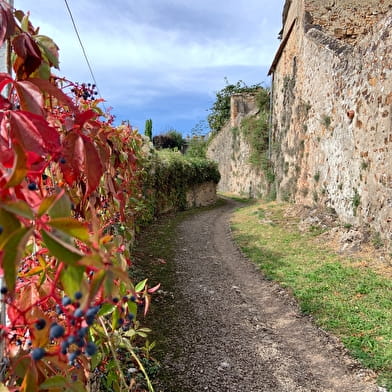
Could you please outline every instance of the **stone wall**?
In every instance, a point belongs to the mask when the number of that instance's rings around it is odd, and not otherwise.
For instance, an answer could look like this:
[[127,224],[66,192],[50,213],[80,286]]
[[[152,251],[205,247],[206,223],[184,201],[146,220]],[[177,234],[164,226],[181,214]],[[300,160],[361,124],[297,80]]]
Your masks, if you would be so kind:
[[373,25],[378,23],[388,12],[392,8],[392,4],[390,0],[305,0],[305,11],[308,12],[311,18],[310,22],[329,35],[349,43],[354,43],[369,33]]
[[[308,0],[304,2],[292,0],[290,9],[297,19],[289,37],[283,35],[284,45],[271,70],[273,77],[272,157],[276,171],[278,198],[309,204],[317,204],[333,208],[344,222],[353,224],[366,225],[386,239],[392,240],[392,162],[391,158],[392,138],[392,22],[391,1],[370,1],[354,0],[340,1]],[[346,30],[342,36],[336,26]],[[354,29],[355,33],[348,34],[347,29]],[[307,11],[302,13],[304,3]]]
[[191,189],[187,190],[186,197],[187,204],[187,208],[199,207],[203,207],[212,205],[216,203],[217,199],[217,193],[216,195],[217,186],[214,182],[210,181],[211,182],[207,182],[193,186]]
[[264,174],[261,169],[256,169],[249,163],[250,147],[241,133],[238,127],[232,127],[229,122],[214,138],[208,147],[207,156],[208,158],[217,162],[221,177],[217,190],[220,192],[229,193],[249,197],[260,197],[267,194]]
[[209,144],[207,155],[208,158],[218,163],[218,167],[221,175],[221,179],[217,189],[220,192],[230,193],[248,197],[258,197],[266,195],[268,186],[267,188],[265,177],[262,170],[253,166],[249,161],[251,153],[251,148],[240,129],[241,123],[243,119],[249,116],[256,116],[259,110],[256,105],[255,94],[249,93],[243,94],[236,94],[231,97],[231,107],[230,120],[220,131]]

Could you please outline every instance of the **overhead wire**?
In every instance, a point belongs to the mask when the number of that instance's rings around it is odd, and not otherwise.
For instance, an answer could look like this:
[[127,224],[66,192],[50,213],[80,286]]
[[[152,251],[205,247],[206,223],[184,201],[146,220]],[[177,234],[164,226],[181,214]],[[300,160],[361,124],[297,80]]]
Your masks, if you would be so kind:
[[67,9],[71,19],[73,26],[75,32],[82,50],[85,59],[91,76],[94,83],[97,91],[99,95],[103,102],[102,102],[104,110],[106,111],[106,109],[102,95],[101,95],[99,87],[97,82],[90,62],[88,58],[87,53],[84,46],[80,35],[74,18],[72,12],[70,8],[67,0],[64,0]]

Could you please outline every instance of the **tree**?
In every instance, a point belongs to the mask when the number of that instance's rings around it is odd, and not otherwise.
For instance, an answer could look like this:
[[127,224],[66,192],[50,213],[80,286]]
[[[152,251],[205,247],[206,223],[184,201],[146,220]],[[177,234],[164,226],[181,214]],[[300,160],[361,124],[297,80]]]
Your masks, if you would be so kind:
[[213,105],[210,109],[210,113],[207,118],[210,128],[212,132],[218,132],[225,124],[229,120],[230,116],[230,98],[234,93],[254,92],[258,91],[262,87],[258,84],[248,86],[241,80],[234,84],[230,84],[227,78],[225,78],[226,86],[217,92],[216,93],[216,99]]
[[145,123],[145,129],[144,133],[151,141],[152,139],[152,119],[147,119]]
[[167,132],[167,133],[154,136],[153,139],[153,143],[156,148],[161,149],[172,149],[176,148],[180,151],[185,142],[182,136],[178,131],[174,130],[171,130]]

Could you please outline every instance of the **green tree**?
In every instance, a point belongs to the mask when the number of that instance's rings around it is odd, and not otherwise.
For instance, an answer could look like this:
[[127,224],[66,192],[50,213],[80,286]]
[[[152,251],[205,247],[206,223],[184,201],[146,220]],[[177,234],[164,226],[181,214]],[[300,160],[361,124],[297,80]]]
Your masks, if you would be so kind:
[[144,133],[151,141],[152,139],[152,119],[147,119],[145,123],[145,129]]

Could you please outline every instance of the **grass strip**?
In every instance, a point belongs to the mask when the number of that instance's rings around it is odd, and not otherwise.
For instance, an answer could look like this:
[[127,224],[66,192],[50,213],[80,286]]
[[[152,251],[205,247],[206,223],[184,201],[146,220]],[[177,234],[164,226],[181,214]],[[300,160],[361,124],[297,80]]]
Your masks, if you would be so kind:
[[313,230],[302,234],[297,228],[298,218],[285,216],[284,211],[288,204],[256,202],[258,203],[237,210],[232,217],[232,229],[234,238],[244,253],[259,266],[267,278],[276,281],[291,291],[298,301],[302,311],[313,316],[319,326],[339,337],[351,353],[362,365],[375,371],[378,375],[378,383],[392,392],[392,281],[367,268],[360,268],[358,261],[338,254],[317,239],[318,233]]

